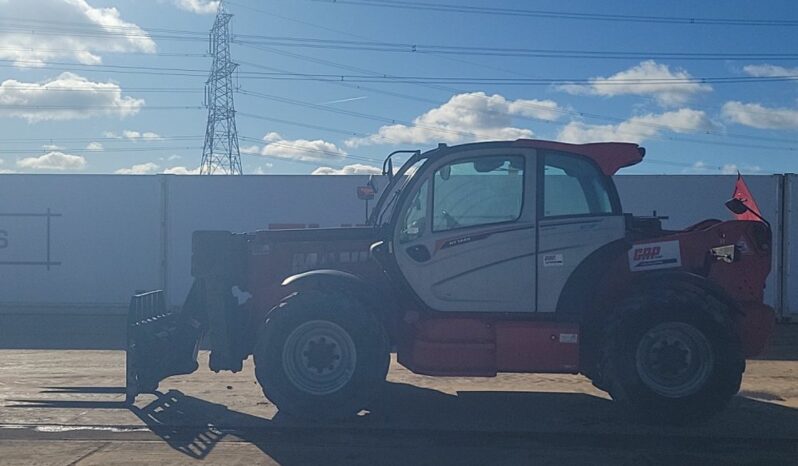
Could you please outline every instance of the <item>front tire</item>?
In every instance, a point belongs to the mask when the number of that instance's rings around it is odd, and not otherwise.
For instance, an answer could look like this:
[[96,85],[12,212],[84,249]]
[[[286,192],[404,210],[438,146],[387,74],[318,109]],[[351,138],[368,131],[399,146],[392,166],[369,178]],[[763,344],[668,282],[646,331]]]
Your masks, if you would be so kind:
[[642,420],[655,423],[682,423],[707,418],[721,410],[739,390],[745,362],[728,308],[713,296],[692,285],[675,284],[650,288],[621,302],[608,323],[602,357],[602,373],[606,374],[610,396],[624,408]]
[[359,302],[340,294],[315,292],[300,292],[288,297],[270,312],[259,334],[254,353],[256,376],[266,397],[284,413],[310,419],[329,419],[351,416],[368,407],[383,385],[390,355],[387,340],[381,323]]

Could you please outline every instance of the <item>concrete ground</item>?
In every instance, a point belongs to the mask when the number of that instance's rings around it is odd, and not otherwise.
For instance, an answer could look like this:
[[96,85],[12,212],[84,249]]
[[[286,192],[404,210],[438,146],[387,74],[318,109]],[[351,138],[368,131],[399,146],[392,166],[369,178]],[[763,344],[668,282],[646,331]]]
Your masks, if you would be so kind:
[[171,378],[161,384],[161,395],[141,395],[132,409],[124,404],[124,352],[117,351],[33,350],[0,350],[0,463],[50,465],[163,464],[330,464],[361,465],[384,464],[476,465],[499,464],[672,465],[695,464],[798,464],[798,361],[750,361],[741,393],[726,411],[705,423],[684,427],[654,427],[623,419],[605,395],[580,376],[503,374],[494,379],[425,377],[412,374],[393,363],[384,397],[369,413],[334,425],[305,423],[282,416],[262,395],[253,375],[251,359],[240,374],[213,374],[206,368],[207,354],[202,354],[202,368],[196,374]]

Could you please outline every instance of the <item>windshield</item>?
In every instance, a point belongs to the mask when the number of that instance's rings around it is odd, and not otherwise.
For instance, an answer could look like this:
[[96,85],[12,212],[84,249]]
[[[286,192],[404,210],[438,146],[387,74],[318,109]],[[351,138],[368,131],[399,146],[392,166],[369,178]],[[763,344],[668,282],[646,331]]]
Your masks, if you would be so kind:
[[407,160],[395,174],[393,179],[384,190],[369,220],[369,224],[374,225],[381,225],[390,220],[398,198],[401,193],[414,177],[421,166],[427,161],[427,157],[421,158],[419,154]]

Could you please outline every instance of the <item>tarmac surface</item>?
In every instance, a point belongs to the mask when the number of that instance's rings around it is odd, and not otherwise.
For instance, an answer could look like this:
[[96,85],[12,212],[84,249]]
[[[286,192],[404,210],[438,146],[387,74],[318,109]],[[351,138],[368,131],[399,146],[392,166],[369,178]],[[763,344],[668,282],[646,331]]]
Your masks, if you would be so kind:
[[165,464],[271,464],[294,465],[319,464],[371,465],[375,464],[486,465],[498,464],[605,465],[691,464],[798,465],[798,362],[785,360],[749,361],[741,392],[723,413],[701,424],[679,427],[651,426],[623,418],[606,395],[580,376],[505,374],[493,379],[465,378],[434,378],[415,375],[394,363],[382,401],[356,418],[334,424],[307,423],[282,416],[263,396],[254,378],[251,359],[240,374],[214,374],[207,369],[207,354],[201,354],[201,369],[193,375],[169,378],[161,384],[159,395],[139,395],[134,407],[124,405],[124,351],[39,350],[0,350],[0,463],[50,465]]

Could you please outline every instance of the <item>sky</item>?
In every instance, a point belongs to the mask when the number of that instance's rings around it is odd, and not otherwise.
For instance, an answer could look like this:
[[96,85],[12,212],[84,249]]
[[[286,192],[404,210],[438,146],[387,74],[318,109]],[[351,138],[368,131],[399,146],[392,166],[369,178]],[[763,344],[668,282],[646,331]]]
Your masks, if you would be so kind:
[[[431,149],[441,142],[449,144],[486,140],[536,138],[578,143],[606,141],[633,141],[648,148],[645,161],[623,173],[714,174],[772,174],[798,171],[798,3],[793,0],[710,2],[613,1],[339,0],[237,0],[224,2],[232,16],[232,59],[239,65],[234,77],[234,100],[244,174],[356,174],[377,172],[385,155],[396,149]],[[208,37],[219,3],[203,0],[0,0],[0,173],[196,174],[200,164],[207,118],[203,92],[212,60],[208,52]]]

